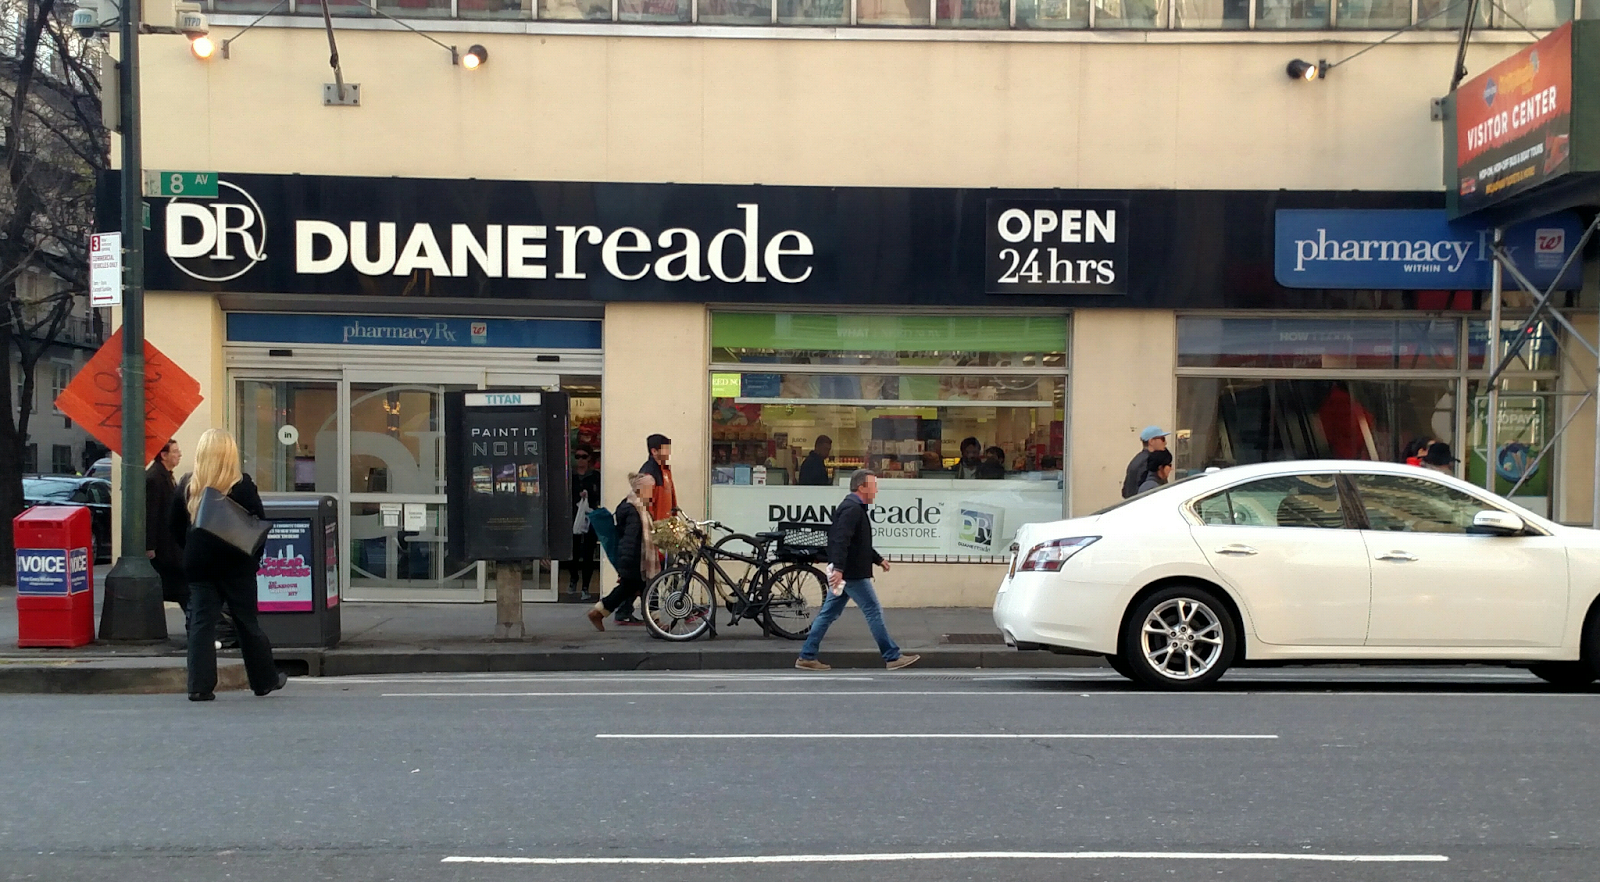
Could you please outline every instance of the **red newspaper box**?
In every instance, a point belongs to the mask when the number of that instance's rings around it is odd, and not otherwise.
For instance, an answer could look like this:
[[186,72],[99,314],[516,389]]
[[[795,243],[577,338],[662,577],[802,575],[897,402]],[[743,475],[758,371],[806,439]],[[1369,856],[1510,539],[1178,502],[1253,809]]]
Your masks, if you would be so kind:
[[27,509],[14,519],[17,585],[18,647],[75,647],[91,643],[94,638],[94,597],[91,549],[93,544],[90,512],[87,507],[41,506]]

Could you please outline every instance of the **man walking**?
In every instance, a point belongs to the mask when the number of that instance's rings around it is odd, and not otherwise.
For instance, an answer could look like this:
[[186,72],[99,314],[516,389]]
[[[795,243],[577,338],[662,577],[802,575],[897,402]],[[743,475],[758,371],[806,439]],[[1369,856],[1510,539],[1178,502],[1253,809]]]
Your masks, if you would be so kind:
[[1149,472],[1148,457],[1153,451],[1166,450],[1168,432],[1157,426],[1151,425],[1142,430],[1139,436],[1144,448],[1129,462],[1120,494],[1125,499],[1136,495]]
[[903,653],[890,637],[871,581],[873,564],[878,564],[887,572],[891,566],[873,548],[868,508],[878,493],[878,479],[870,469],[858,469],[850,475],[850,492],[836,508],[829,530],[828,548],[830,593],[812,624],[795,666],[801,670],[826,671],[832,668],[817,659],[818,650],[827,630],[852,599],[859,605],[889,671],[905,668],[919,660],[920,656]]
[[[659,432],[647,436],[647,459],[637,473],[650,476],[653,480],[655,490],[646,505],[652,521],[659,521],[672,517],[678,506],[671,469],[669,463],[672,440]],[[629,596],[615,612],[614,621],[620,625],[642,625],[644,621],[636,616],[634,605],[634,598]]]

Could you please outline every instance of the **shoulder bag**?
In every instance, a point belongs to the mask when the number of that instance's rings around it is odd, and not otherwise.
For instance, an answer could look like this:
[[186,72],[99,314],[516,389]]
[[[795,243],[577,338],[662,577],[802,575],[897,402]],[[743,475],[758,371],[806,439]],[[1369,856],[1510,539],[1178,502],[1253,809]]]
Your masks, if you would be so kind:
[[208,533],[241,552],[252,557],[259,555],[263,549],[271,523],[258,517],[215,488],[207,487],[202,491],[202,497],[194,522],[194,528]]

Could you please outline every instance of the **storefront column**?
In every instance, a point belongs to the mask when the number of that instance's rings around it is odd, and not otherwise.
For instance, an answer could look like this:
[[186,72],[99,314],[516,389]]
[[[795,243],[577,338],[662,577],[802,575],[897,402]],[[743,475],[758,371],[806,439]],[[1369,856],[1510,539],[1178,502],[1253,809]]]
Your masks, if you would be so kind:
[[613,508],[627,494],[627,474],[638,469],[647,458],[646,437],[657,432],[673,439],[671,465],[679,506],[693,518],[705,518],[710,456],[709,411],[709,336],[705,304],[613,303],[606,306],[603,329],[602,432],[602,495],[605,507]]
[[[192,455],[200,435],[209,428],[226,426],[227,402],[223,342],[225,338],[224,318],[218,300],[205,294],[145,291],[145,339],[199,383],[202,402],[180,429],[176,437],[186,456],[179,474],[192,470]],[[121,508],[113,505],[113,557],[120,556]],[[112,481],[114,498],[120,499],[120,457],[113,456]],[[121,327],[121,311],[113,309],[112,322],[114,328]]]
[[1152,424],[1175,432],[1175,372],[1177,321],[1173,311],[1085,309],[1073,313],[1067,455],[1071,470],[1068,506],[1071,516],[1082,516],[1118,501],[1126,467],[1141,446],[1138,436],[1141,429]]
[[[1553,422],[1552,429],[1571,417],[1571,421],[1560,438],[1557,474],[1560,484],[1555,511],[1556,520],[1562,523],[1587,526],[1592,524],[1596,435],[1595,402],[1591,399],[1573,416],[1572,411],[1583,397],[1579,395],[1561,395],[1561,415]],[[1560,344],[1569,358],[1562,365],[1559,387],[1563,392],[1580,391],[1597,383],[1595,357],[1578,342],[1564,338]],[[1600,327],[1600,318],[1593,314],[1568,314],[1568,318],[1582,335],[1593,342]]]

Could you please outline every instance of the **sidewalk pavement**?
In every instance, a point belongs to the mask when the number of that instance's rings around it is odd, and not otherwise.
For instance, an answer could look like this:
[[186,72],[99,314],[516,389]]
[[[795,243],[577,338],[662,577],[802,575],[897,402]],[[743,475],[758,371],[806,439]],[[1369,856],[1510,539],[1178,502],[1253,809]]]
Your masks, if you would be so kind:
[[[526,603],[523,607],[527,638],[515,641],[493,641],[496,609],[494,603],[344,603],[339,606],[342,639],[335,648],[275,646],[275,657],[292,675],[308,676],[537,671],[730,670],[793,668],[801,642],[762,636],[759,623],[746,621],[729,628],[725,609],[719,613],[718,636],[680,643],[654,639],[640,626],[617,626],[608,618],[605,633],[596,632],[586,618],[587,603]],[[75,649],[22,649],[17,646],[18,626],[14,589],[0,586],[0,692],[182,692],[184,619],[175,604],[167,604],[168,641],[152,645],[93,644]],[[905,652],[920,654],[922,668],[1003,668],[1072,667],[1101,664],[1099,658],[1016,651],[1003,645],[987,608],[886,609],[888,629]],[[820,658],[837,668],[878,669],[883,665],[861,615],[852,607],[829,631]],[[220,688],[244,688],[243,670],[234,649],[219,658]]]

